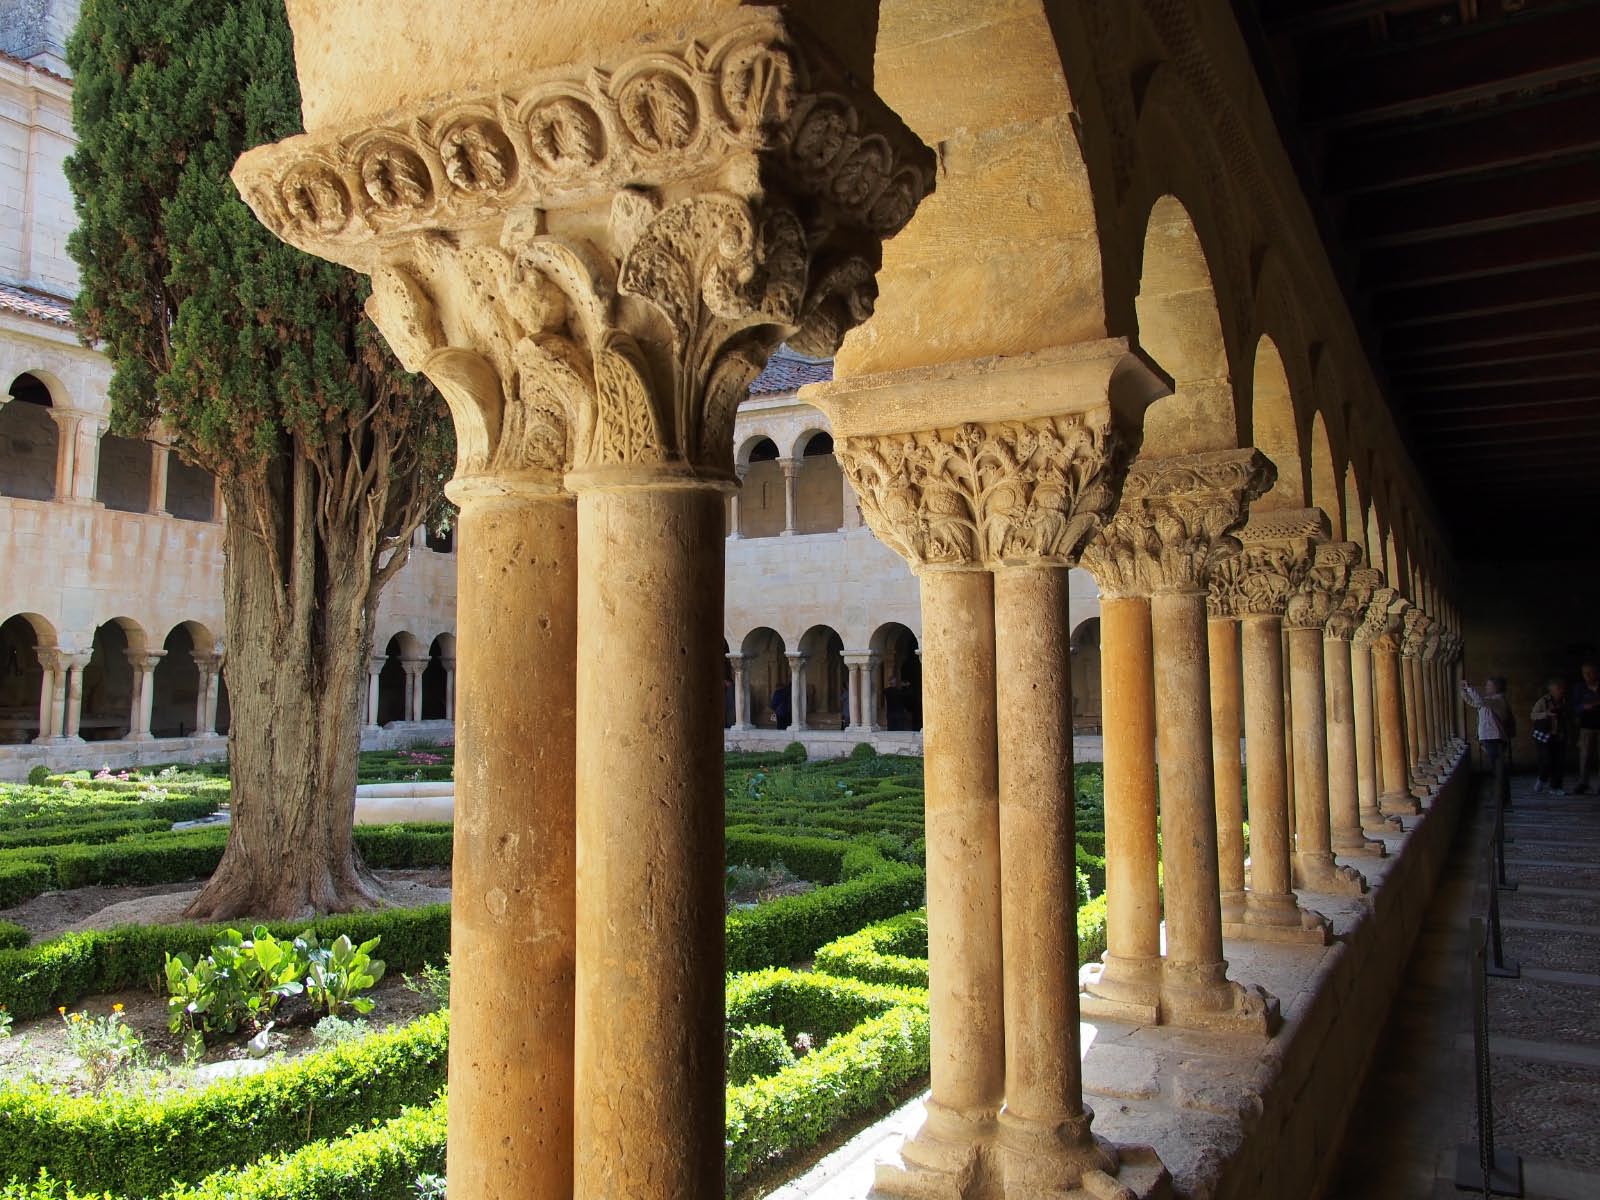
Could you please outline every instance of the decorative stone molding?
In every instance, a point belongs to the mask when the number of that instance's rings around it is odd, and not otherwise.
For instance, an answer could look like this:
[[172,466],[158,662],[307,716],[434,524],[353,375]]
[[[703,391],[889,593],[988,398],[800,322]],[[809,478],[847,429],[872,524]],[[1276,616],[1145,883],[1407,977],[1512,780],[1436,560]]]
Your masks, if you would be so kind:
[[1242,547],[1241,553],[1215,562],[1209,578],[1208,611],[1215,618],[1238,618],[1254,615],[1283,615],[1291,595],[1301,587],[1313,564],[1316,541],[1328,535],[1328,522],[1319,508],[1253,513],[1236,535]]
[[1250,448],[1135,461],[1127,474],[1118,511],[1082,553],[1082,565],[1094,575],[1104,595],[1114,597],[1203,588],[1216,565],[1241,551],[1240,541],[1230,534],[1245,522],[1249,503],[1269,489],[1277,476],[1273,464],[1257,450]]
[[1398,644],[1394,639],[1400,628],[1399,620],[1390,611],[1397,594],[1394,589],[1380,582],[1373,590],[1354,638],[1356,643],[1377,646],[1381,642],[1390,650],[1396,649]]
[[1342,597],[1324,625],[1324,636],[1330,639],[1353,643],[1361,631],[1373,597],[1382,584],[1382,574],[1374,568],[1357,566],[1350,570]]
[[1299,587],[1290,597],[1284,613],[1285,629],[1324,629],[1337,608],[1341,605],[1351,572],[1361,560],[1361,549],[1357,544],[1349,542],[1321,542],[1316,545],[1312,566]]
[[541,71],[507,87],[392,113],[377,127],[303,135],[248,152],[233,170],[240,192],[270,230],[301,249],[373,275],[369,312],[408,369],[426,371],[451,406],[458,440],[457,497],[474,489],[557,492],[568,474],[574,487],[643,482],[733,486],[732,430],[735,408],[772,349],[783,339],[806,354],[826,355],[871,312],[881,240],[902,228],[933,184],[933,156],[878,99],[807,42],[778,9],[745,8],[675,45],[601,52],[597,62]]
[[980,569],[1008,563],[1072,564],[1115,503],[1128,455],[1105,410],[1017,421],[969,422],[956,427],[914,433],[853,436],[835,444],[846,477],[858,497],[864,519],[878,537],[916,569]]
[[1429,632],[1433,623],[1431,618],[1419,608],[1409,604],[1403,615],[1403,632],[1400,648],[1401,654],[1408,658],[1421,658]]

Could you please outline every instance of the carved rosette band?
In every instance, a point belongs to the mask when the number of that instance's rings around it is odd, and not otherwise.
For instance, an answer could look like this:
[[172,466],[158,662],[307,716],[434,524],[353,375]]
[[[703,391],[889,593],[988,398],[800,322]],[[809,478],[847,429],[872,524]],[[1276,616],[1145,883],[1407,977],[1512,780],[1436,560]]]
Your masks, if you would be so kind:
[[863,516],[878,538],[902,555],[914,569],[985,569],[1007,564],[1070,565],[1116,503],[1128,456],[1105,408],[1088,413],[989,423],[967,423],[951,428],[900,434],[859,435],[846,438],[835,446],[845,474],[859,498]]
[[372,274],[369,313],[409,369],[425,371],[449,401],[457,429],[458,465],[452,493],[667,482],[732,487],[732,424],[737,404],[779,341],[822,356],[871,313],[882,239],[902,228],[933,183],[933,158],[891,111],[803,39],[776,9],[747,8],[677,46],[617,51],[599,63],[540,72],[503,91],[462,97],[387,116],[379,127],[298,136],[245,154],[233,172],[241,193],[273,233],[304,250]]
[[1237,534],[1242,551],[1215,564],[1209,578],[1208,611],[1213,618],[1283,615],[1290,597],[1302,586],[1313,564],[1316,542],[1328,535],[1328,523],[1319,509],[1300,509],[1253,513]]
[[1128,472],[1117,511],[1082,552],[1082,565],[1094,575],[1104,596],[1145,596],[1155,592],[1206,589],[1213,570],[1241,551],[1241,544],[1232,534],[1245,522],[1250,502],[1269,490],[1277,475],[1273,464],[1258,451],[1250,448],[1135,461]]

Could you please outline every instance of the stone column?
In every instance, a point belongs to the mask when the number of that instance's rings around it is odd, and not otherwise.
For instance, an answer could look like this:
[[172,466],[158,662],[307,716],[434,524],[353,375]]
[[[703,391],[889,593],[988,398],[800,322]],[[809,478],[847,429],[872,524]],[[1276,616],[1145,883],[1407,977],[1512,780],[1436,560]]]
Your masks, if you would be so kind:
[[1375,720],[1377,725],[1381,790],[1379,798],[1379,810],[1386,816],[1415,815],[1420,809],[1410,792],[1406,751],[1405,722],[1399,654],[1399,620],[1392,610],[1384,614],[1381,632],[1372,642]]
[[42,669],[39,709],[39,730],[33,744],[44,744],[59,735],[59,718],[60,708],[58,693],[62,690],[60,681],[63,669],[61,652],[55,647],[36,647],[36,655]]
[[1331,824],[1331,848],[1336,856],[1365,855],[1383,856],[1387,851],[1383,843],[1365,838],[1359,791],[1359,761],[1352,643],[1366,608],[1381,577],[1370,568],[1356,567],[1349,572],[1344,590],[1334,596],[1335,607],[1325,623],[1323,648],[1326,694],[1329,805]]
[[1381,575],[1362,614],[1362,620],[1353,638],[1351,656],[1358,797],[1362,829],[1376,833],[1395,831],[1398,827],[1398,819],[1385,816],[1379,809],[1379,797],[1381,793],[1379,732],[1376,719],[1373,642],[1381,633],[1387,619],[1386,608],[1392,597],[1392,590],[1381,584]]
[[163,517],[171,516],[165,505],[170,461],[170,450],[167,445],[157,442],[151,442],[152,461],[147,511],[152,515]]
[[[730,495],[728,499],[729,511],[729,523],[731,527],[728,536],[734,540],[742,537],[741,491],[736,489]],[[739,482],[742,486],[744,471],[737,472]]]
[[878,731],[881,727],[878,721],[879,690],[878,679],[881,662],[881,654],[869,653],[862,672],[862,720],[864,728],[869,732]]
[[1314,563],[1315,540],[1327,534],[1327,521],[1319,509],[1265,511],[1254,515],[1238,533],[1241,553],[1223,559],[1213,567],[1208,591],[1212,613],[1237,617],[1241,626],[1244,721],[1250,829],[1250,877],[1242,917],[1224,915],[1223,933],[1233,938],[1321,944],[1327,940],[1328,923],[1316,913],[1302,909],[1292,889],[1289,772],[1285,692],[1283,614],[1292,593],[1301,588]]
[[46,410],[57,426],[57,457],[54,498],[60,503],[72,499],[79,425],[83,418],[81,413],[52,407]]
[[154,698],[153,673],[161,658],[165,657],[165,651],[143,651],[127,650],[126,657],[134,671],[134,684],[131,698],[130,719],[130,728],[127,741],[143,741],[151,739],[150,728]]
[[1216,818],[1222,918],[1225,924],[1242,919],[1245,901],[1244,808],[1241,751],[1241,670],[1239,626],[1232,618],[1211,610],[1207,630],[1213,736],[1213,767],[1216,795]]
[[1419,659],[1427,617],[1417,607],[1408,606],[1404,615],[1404,629],[1400,654],[1402,701],[1407,741],[1406,762],[1412,794],[1420,797],[1428,794],[1432,780],[1426,769],[1426,739],[1419,685]]
[[445,672],[445,687],[444,691],[445,705],[445,719],[452,722],[455,718],[455,689],[456,659],[452,657],[443,657],[441,661]]
[[1177,1024],[1269,1034],[1277,1021],[1276,1007],[1261,990],[1228,981],[1223,958],[1206,636],[1208,579],[1214,561],[1240,549],[1229,533],[1244,523],[1248,503],[1271,486],[1272,466],[1257,450],[1236,450],[1136,462],[1128,476],[1120,510],[1103,535],[1120,558],[1144,558],[1149,579],[1160,783],[1166,942],[1160,989],[1161,1019]]
[[220,736],[217,732],[217,717],[221,690],[225,680],[225,670],[226,658],[225,653],[219,653],[216,668],[212,676],[208,691],[203,728],[212,736]]
[[369,731],[375,731],[381,728],[378,720],[380,708],[380,676],[387,662],[387,655],[372,654],[368,660],[369,679],[367,696],[366,727]]
[[785,457],[778,460],[783,479],[784,497],[784,525],[780,536],[793,536],[796,531],[796,495],[797,475],[800,464],[799,460]]
[[217,680],[221,657],[218,653],[193,651],[191,655],[198,670],[200,684],[197,695],[194,731],[197,737],[215,736],[215,723]]
[[735,704],[735,720],[733,728],[739,731],[748,730],[751,726],[749,717],[750,709],[748,674],[748,660],[743,653],[730,653],[726,656],[732,670]]
[[421,721],[422,683],[422,676],[428,665],[428,658],[403,658],[401,662],[406,677],[405,690],[404,720],[415,723]]
[[798,733],[806,730],[808,721],[807,706],[806,669],[809,656],[799,653],[790,653],[786,655],[790,672],[791,706],[791,722],[790,729]]
[[869,677],[876,656],[867,653],[847,653],[843,657],[849,671],[850,729],[859,732],[869,732],[872,728],[871,714],[868,707]]
[[1331,847],[1330,778],[1325,669],[1323,654],[1324,626],[1344,592],[1349,573],[1359,558],[1359,548],[1352,543],[1322,542],[1316,546],[1312,568],[1301,587],[1290,596],[1284,622],[1288,637],[1292,722],[1295,823],[1294,833],[1293,874],[1296,888],[1343,895],[1358,895],[1366,890],[1365,880],[1352,868],[1336,865]]
[[82,742],[79,732],[81,716],[83,685],[83,672],[92,659],[92,653],[63,654],[62,662],[66,672],[66,681],[61,728],[63,742]]
[[107,428],[106,420],[98,417],[85,416],[76,424],[76,442],[73,458],[73,471],[70,496],[71,502],[89,504],[96,503],[100,441]]

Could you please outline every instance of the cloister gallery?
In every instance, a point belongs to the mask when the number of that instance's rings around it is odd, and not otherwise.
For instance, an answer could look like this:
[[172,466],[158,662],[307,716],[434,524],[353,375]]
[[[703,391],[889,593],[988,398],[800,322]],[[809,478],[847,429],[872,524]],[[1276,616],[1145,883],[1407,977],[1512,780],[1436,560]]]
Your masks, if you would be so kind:
[[[369,719],[455,718],[457,751],[449,1112],[450,1197],[704,1198],[724,1190],[722,748],[830,728],[839,747],[920,732],[925,756],[931,1089],[918,1119],[875,1167],[875,1194],[923,1197],[1310,1197],[1321,1193],[1469,792],[1461,677],[1505,670],[1523,694],[1592,620],[1596,502],[1593,351],[1564,326],[1593,319],[1596,191],[1554,202],[1492,174],[1540,155],[1592,150],[1600,44],[1588,5],[1147,0],[626,4],[611,0],[289,0],[306,133],[244,154],[232,177],[261,222],[289,244],[371,276],[369,314],[407,368],[427,373],[450,403],[458,445],[453,603],[385,615]],[[63,520],[97,557],[191,520],[197,563],[216,507],[161,454],[136,471],[137,519],[91,478],[98,410],[48,372],[46,349],[14,371],[6,428],[61,432],[29,499],[8,502],[6,654],[44,664],[36,737],[91,736],[106,711],[128,737],[213,726],[214,609],[132,622],[86,602],[44,621],[20,535]],[[1076,971],[1073,734],[1104,737],[1107,953]],[[91,705],[95,654],[135,672],[106,703]],[[157,678],[186,653],[201,683],[164,701]]]

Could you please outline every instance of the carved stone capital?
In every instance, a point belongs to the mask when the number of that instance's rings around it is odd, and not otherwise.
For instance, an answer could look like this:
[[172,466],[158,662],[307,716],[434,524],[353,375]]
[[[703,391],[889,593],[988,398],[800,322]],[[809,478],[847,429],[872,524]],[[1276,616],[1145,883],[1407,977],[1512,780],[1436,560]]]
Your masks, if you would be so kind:
[[1114,504],[1129,454],[1103,410],[1014,421],[969,422],[956,427],[904,434],[865,434],[846,438],[834,447],[867,522],[876,535],[917,569],[983,569],[1005,564],[1071,565]]
[[[1359,545],[1351,542],[1320,542],[1316,547],[1312,566],[1299,587],[1291,596],[1285,611],[1284,624],[1287,629],[1310,629],[1325,630],[1330,619],[1343,602],[1351,571],[1359,564],[1362,554]],[[1354,626],[1352,617],[1350,633],[1353,637]]]
[[1249,504],[1271,487],[1276,475],[1275,467],[1259,451],[1251,448],[1136,461],[1128,471],[1117,512],[1082,553],[1082,565],[1092,572],[1105,596],[1149,595],[1153,592],[1204,590],[1215,566],[1241,551],[1240,542],[1231,534],[1245,522]]
[[1389,611],[1397,594],[1394,589],[1381,582],[1374,589],[1362,616],[1362,620],[1354,639],[1356,643],[1376,646],[1382,641],[1390,649],[1396,648],[1398,643],[1393,640],[1400,630],[1400,621]]
[[1402,655],[1408,658],[1418,658],[1422,657],[1429,631],[1433,623],[1431,618],[1421,609],[1413,605],[1408,605],[1403,615],[1403,630],[1400,648]]
[[1343,593],[1324,625],[1324,634],[1329,639],[1353,643],[1361,629],[1372,598],[1382,581],[1382,574],[1373,568],[1357,566],[1350,570]]
[[52,672],[64,669],[64,658],[66,657],[58,647],[46,647],[40,646],[35,649],[35,653],[42,669],[47,672]]
[[1241,553],[1216,562],[1209,577],[1208,608],[1211,617],[1238,618],[1253,615],[1283,615],[1290,596],[1301,586],[1314,561],[1316,541],[1328,535],[1328,521],[1318,508],[1254,513],[1236,535],[1242,547]]
[[872,309],[882,240],[902,228],[933,184],[933,158],[896,116],[775,8],[742,8],[675,44],[619,47],[579,63],[387,114],[378,126],[302,135],[248,152],[233,169],[238,189],[270,230],[301,249],[373,275],[369,312],[408,369],[426,371],[449,403],[457,429],[458,465],[451,495],[664,482],[734,487],[731,438],[735,408],[772,350],[784,339],[801,352],[826,356]]

